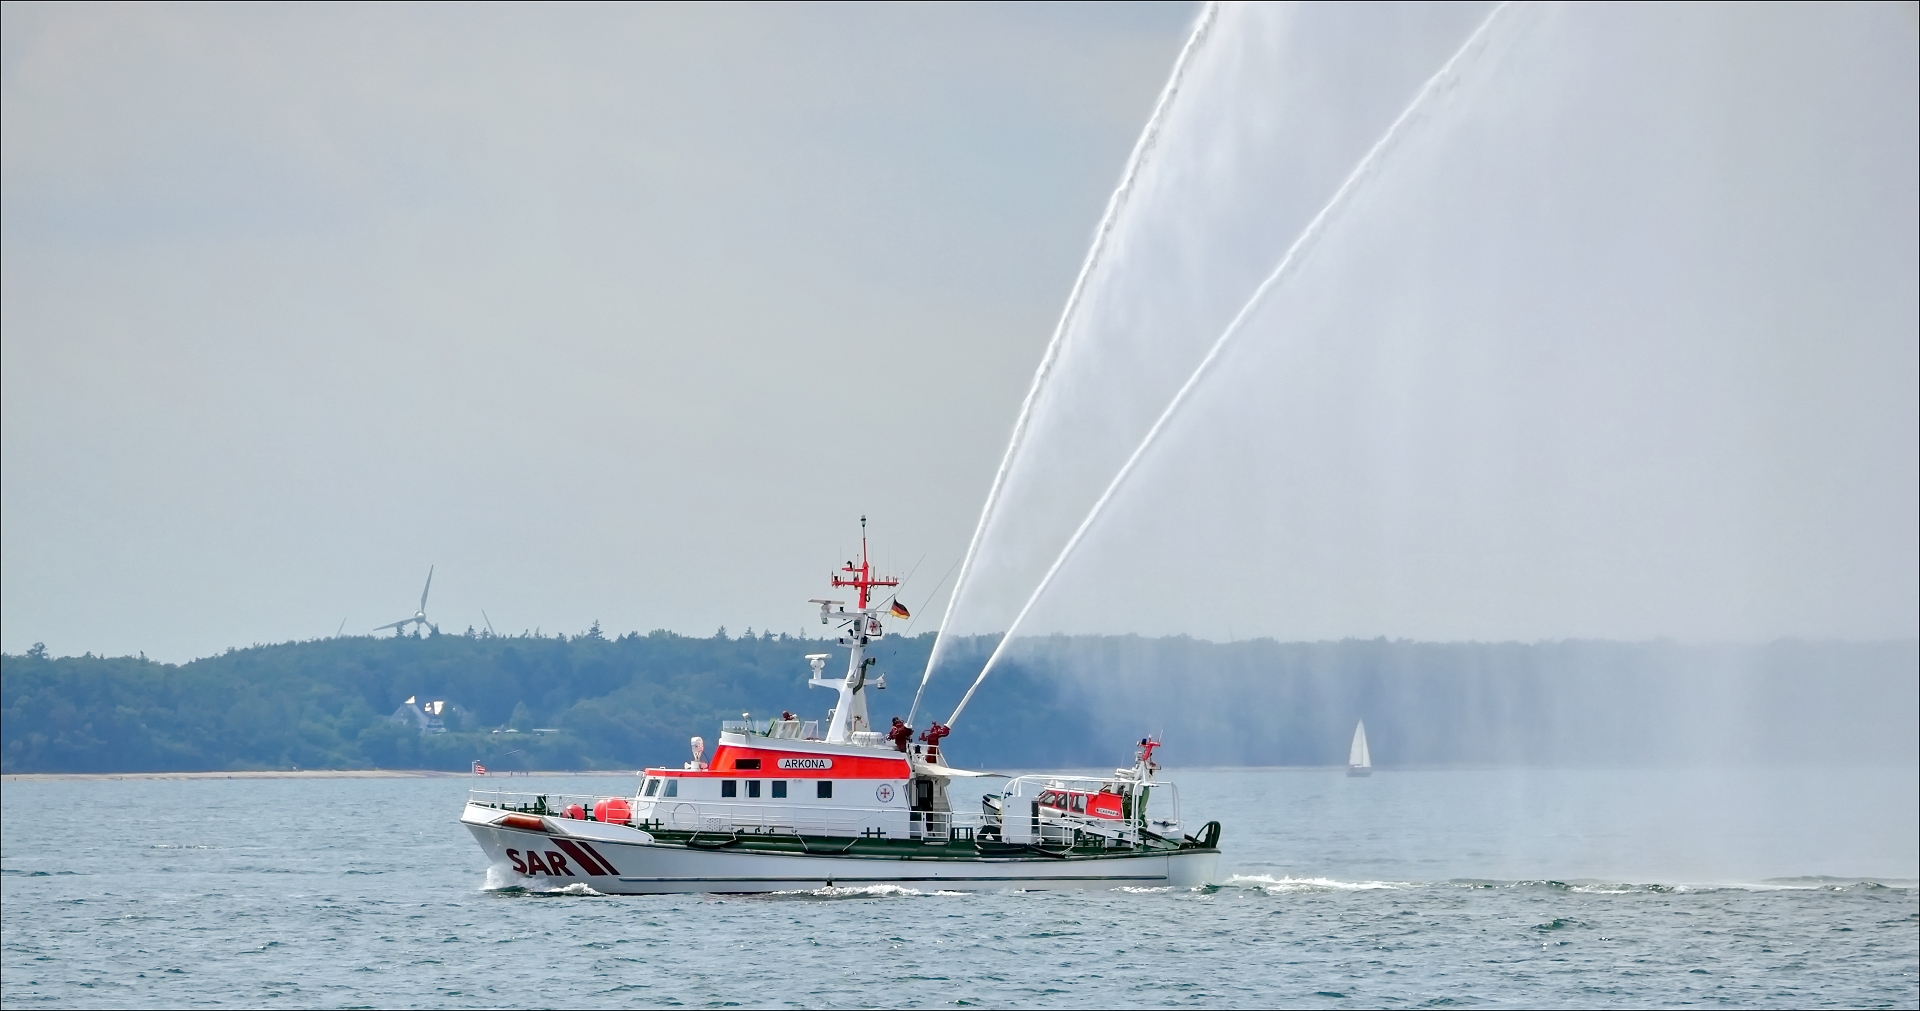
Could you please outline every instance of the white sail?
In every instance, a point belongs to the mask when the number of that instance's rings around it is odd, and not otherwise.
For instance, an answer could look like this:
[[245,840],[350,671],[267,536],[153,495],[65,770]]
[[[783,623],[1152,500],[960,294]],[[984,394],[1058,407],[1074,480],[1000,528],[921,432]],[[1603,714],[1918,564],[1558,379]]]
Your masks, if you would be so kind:
[[1370,755],[1364,728],[1364,721],[1359,721],[1356,726],[1350,750],[1349,763],[1350,768],[1362,769],[1371,767]]

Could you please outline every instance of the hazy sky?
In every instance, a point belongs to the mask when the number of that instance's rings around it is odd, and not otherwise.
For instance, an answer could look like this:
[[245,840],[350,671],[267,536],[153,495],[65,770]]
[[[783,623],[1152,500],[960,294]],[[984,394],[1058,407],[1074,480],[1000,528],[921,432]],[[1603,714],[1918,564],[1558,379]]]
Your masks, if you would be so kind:
[[231,646],[360,630],[410,615],[429,564],[438,566],[428,614],[449,631],[481,624],[575,632],[597,618],[613,629],[799,628],[867,513],[880,558],[919,572],[903,597],[917,608],[963,550],[1017,407],[1113,184],[1191,24],[1192,4],[905,7],[140,7],[5,5],[3,21],[0,418],[0,646],[185,659]]
[[[798,630],[868,514],[879,562],[913,580],[902,596],[934,628],[1025,392],[1114,187],[1190,31],[1196,6],[4,8],[0,417],[0,646],[185,659],[235,645],[362,630],[410,615],[428,565],[438,566],[429,616],[444,628],[579,630]],[[1520,4],[1228,5],[1201,38],[1095,264],[955,621],[963,632],[1004,629],[1060,545],[1231,319],[1250,305],[1244,330],[1037,608],[1031,630],[1434,639],[1912,637],[1920,620],[1920,58],[1912,5],[1719,7]],[[1444,63],[1472,50],[1343,203],[1334,194]],[[1248,301],[1326,207],[1296,275]]]

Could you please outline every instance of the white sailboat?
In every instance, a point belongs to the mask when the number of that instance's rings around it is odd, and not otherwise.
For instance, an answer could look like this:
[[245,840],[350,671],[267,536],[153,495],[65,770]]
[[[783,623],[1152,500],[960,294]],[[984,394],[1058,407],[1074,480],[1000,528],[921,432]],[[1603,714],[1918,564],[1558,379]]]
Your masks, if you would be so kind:
[[1357,722],[1350,749],[1348,769],[1347,775],[1358,777],[1370,776],[1371,770],[1370,755],[1363,721]]

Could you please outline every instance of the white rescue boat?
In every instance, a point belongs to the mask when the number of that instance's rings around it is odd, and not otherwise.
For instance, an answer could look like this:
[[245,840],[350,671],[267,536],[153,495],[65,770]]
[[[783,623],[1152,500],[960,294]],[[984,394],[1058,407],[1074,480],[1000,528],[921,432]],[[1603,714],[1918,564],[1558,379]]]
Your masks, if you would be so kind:
[[827,654],[811,655],[812,685],[837,691],[822,733],[817,722],[790,718],[725,722],[710,762],[700,738],[692,738],[692,759],[678,768],[646,768],[632,797],[577,797],[472,791],[461,817],[494,865],[520,886],[547,889],[580,883],[608,894],[703,892],[742,893],[894,885],[926,890],[961,890],[1205,886],[1216,881],[1220,824],[1209,821],[1194,834],[1183,833],[1176,786],[1157,777],[1156,740],[1139,740],[1132,765],[1105,776],[1029,775],[1012,778],[980,799],[979,811],[953,809],[948,788],[956,780],[991,776],[947,766],[939,745],[948,728],[935,722],[915,740],[912,728],[898,721],[887,733],[870,729],[867,646],[884,635],[883,615],[904,615],[904,608],[870,606],[870,589],[898,582],[872,576],[863,535],[861,565],[847,564],[833,585],[858,588],[857,606],[819,599],[821,621],[844,626],[839,644],[851,652],[844,677],[824,677]]

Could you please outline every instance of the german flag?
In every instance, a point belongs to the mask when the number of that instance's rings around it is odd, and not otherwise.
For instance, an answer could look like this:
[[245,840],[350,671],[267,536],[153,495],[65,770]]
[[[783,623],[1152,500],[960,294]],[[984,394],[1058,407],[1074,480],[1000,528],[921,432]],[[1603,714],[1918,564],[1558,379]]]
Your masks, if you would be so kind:
[[895,597],[890,605],[889,612],[893,617],[900,619],[907,619],[911,617],[909,610]]

